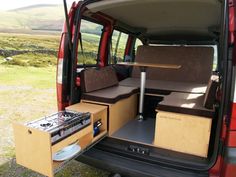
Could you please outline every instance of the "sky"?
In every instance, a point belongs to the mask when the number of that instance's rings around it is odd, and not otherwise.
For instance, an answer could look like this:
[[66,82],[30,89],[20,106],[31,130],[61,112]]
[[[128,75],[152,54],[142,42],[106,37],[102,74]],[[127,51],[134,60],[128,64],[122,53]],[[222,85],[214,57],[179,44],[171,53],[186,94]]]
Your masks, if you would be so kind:
[[[32,5],[41,4],[63,4],[63,0],[0,0],[0,10],[9,10],[23,7]],[[68,7],[69,6],[71,5],[73,1],[77,1],[75,0],[67,0]]]

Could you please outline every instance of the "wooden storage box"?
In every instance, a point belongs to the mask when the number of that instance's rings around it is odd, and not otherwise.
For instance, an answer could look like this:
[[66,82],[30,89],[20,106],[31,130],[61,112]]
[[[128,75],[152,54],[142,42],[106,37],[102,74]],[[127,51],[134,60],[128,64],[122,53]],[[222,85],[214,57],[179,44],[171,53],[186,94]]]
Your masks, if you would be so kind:
[[[74,110],[80,112],[91,112],[91,124],[68,137],[62,140],[55,144],[51,144],[51,134],[45,131],[29,127],[26,125],[17,123],[13,124],[14,134],[15,140],[16,158],[16,162],[19,164],[37,172],[47,176],[52,177],[72,159],[79,156],[81,154],[86,151],[86,150],[105,136],[107,132],[107,108],[104,106],[89,104],[80,103],[74,105],[67,108],[69,110]],[[81,148],[80,152],[72,158],[68,160],[62,161],[53,161],[52,157],[53,154],[74,143],[77,143]],[[101,119],[102,123],[100,134],[93,138],[93,122],[97,120],[97,119]]]
[[90,112],[91,114],[91,123],[93,126],[95,122],[99,120],[101,120],[102,124],[100,128],[100,132],[97,136],[93,137],[92,142],[94,142],[98,140],[102,137],[107,134],[107,106],[100,105],[96,104],[82,103],[77,103],[79,104],[75,104],[68,107],[65,109],[68,110],[82,112]]
[[102,102],[98,102],[87,100],[83,100],[80,102],[84,103],[88,103],[97,105],[103,105],[107,107],[108,107],[109,117],[109,126],[108,124],[109,129],[108,132],[110,137],[114,132],[115,132],[122,127],[131,120],[134,119],[137,114],[137,103],[138,99],[137,94],[134,94],[130,96],[130,97],[122,99],[113,104],[106,103]]
[[203,117],[184,114],[161,111],[158,111],[156,118],[156,122],[154,144],[155,146],[171,150],[185,153],[203,157],[207,157],[209,144],[210,135],[211,129],[212,119],[207,117]]

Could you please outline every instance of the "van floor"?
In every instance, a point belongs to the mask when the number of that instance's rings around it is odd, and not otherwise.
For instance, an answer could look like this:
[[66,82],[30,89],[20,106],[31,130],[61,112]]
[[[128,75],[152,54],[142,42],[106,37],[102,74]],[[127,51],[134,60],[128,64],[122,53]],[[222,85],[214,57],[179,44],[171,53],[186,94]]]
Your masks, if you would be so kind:
[[136,119],[134,119],[130,121],[121,128],[114,133],[112,135],[113,138],[123,139],[131,141],[136,142],[143,144],[153,144],[155,129],[155,119],[153,118],[148,118],[143,121],[141,121],[141,122]]
[[[172,164],[177,167],[185,167],[191,169],[201,169],[208,168],[210,161],[211,154],[208,158],[205,158],[192,155],[161,148],[155,146],[153,143],[155,135],[155,122],[156,118],[149,117],[140,123],[136,118],[130,121],[114,133],[109,137],[104,139],[104,140],[99,142],[96,146],[99,150],[99,148],[107,150],[108,152],[112,152],[117,153],[126,157],[128,152],[129,156],[141,159],[143,161],[148,160],[152,160],[152,163],[160,163],[160,162]],[[140,155],[135,152],[133,153],[129,150],[130,145],[132,145],[143,148],[148,149],[150,155],[146,156]]]

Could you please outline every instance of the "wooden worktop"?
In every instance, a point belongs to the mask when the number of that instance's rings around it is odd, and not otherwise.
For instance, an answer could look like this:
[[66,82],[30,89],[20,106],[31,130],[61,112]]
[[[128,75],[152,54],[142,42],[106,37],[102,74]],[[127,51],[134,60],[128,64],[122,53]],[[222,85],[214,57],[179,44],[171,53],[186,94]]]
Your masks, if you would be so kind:
[[167,64],[152,63],[138,62],[119,62],[116,64],[121,65],[133,66],[144,67],[153,67],[157,68],[172,69],[177,69],[181,68],[181,65]]

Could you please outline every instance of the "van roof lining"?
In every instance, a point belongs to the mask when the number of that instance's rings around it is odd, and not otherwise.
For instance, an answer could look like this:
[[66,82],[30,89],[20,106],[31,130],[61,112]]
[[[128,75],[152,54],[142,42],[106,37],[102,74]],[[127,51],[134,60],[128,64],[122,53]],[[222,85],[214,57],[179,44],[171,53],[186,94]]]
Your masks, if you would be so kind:
[[209,39],[215,39],[219,31],[220,22],[221,16],[221,2],[218,0],[149,0],[105,0],[101,1],[95,2],[87,5],[87,8],[93,13],[100,12],[109,16],[116,20],[116,25],[128,30],[134,33],[140,33],[146,38],[152,39],[150,38],[157,36],[168,36],[169,34],[177,36],[180,38],[185,38],[184,34],[188,34],[197,37],[201,36]]

